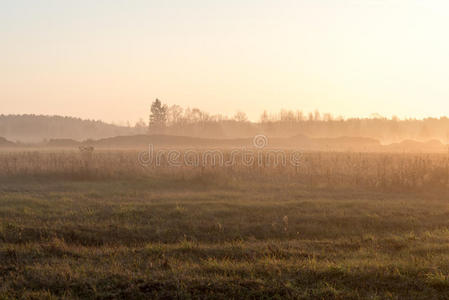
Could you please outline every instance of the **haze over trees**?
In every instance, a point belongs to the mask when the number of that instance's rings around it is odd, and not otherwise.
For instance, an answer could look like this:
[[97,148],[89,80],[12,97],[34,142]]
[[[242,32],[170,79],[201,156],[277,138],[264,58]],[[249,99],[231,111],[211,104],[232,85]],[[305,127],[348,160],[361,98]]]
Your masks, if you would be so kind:
[[[288,137],[298,135],[305,135],[311,137],[338,137],[345,136],[374,138],[386,143],[397,142],[409,139],[424,141],[431,139],[438,139],[444,143],[449,142],[449,118],[445,117],[438,118],[427,118],[423,120],[413,119],[402,120],[396,117],[389,119],[376,114],[369,118],[354,118],[346,119],[334,116],[330,113],[321,113],[317,110],[307,113],[300,110],[282,110],[277,113],[270,113],[264,110],[257,122],[250,122],[244,112],[238,112],[232,117],[219,114],[213,115],[196,108],[188,108],[184,109],[178,105],[165,106],[163,114],[166,118],[164,122],[158,124],[155,128],[163,128],[163,134],[212,138],[223,137],[228,138],[253,136],[260,133],[275,137]],[[160,102],[156,107],[164,107]]]
[[299,110],[282,110],[277,113],[270,113],[264,110],[257,121],[249,121],[247,115],[243,112],[238,112],[233,116],[207,113],[198,108],[183,108],[178,105],[168,106],[157,98],[148,110],[150,114],[148,124],[141,119],[135,125],[121,126],[98,121],[70,117],[35,115],[0,115],[0,136],[12,141],[31,142],[40,142],[51,139],[72,139],[80,141],[88,139],[97,139],[125,135],[160,134],[209,138],[247,138],[261,133],[271,137],[287,137],[303,135],[313,138],[358,137],[367,137],[376,139],[384,143],[400,142],[408,139],[422,141],[437,139],[444,143],[449,143],[449,118],[445,117],[437,118],[428,118],[423,120],[411,119],[402,120],[396,117],[390,119],[374,114],[369,118],[355,118],[345,119],[341,117],[336,117],[329,113],[321,113],[317,110],[313,112],[306,112]]
[[32,115],[0,115],[0,136],[12,141],[31,142],[40,142],[51,139],[72,139],[76,140],[95,139],[120,135],[125,135],[142,133],[146,132],[146,127],[145,123],[139,122],[133,127],[120,126],[106,123],[101,121],[89,120],[84,120],[79,118],[58,116]]

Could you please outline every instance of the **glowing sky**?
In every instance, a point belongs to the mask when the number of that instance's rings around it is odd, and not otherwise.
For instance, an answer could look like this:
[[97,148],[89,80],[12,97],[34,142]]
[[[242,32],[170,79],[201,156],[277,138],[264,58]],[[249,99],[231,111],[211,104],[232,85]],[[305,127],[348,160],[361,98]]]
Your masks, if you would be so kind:
[[263,110],[298,109],[309,111],[316,109],[346,116],[369,116],[372,112],[388,116],[418,117],[449,115],[449,38],[449,1],[445,0],[213,0],[95,0],[28,0],[0,1],[0,113],[58,114],[112,121],[135,121],[146,116],[151,101],[157,97],[168,103],[200,108],[211,113],[233,114],[238,110],[245,111],[255,121]]

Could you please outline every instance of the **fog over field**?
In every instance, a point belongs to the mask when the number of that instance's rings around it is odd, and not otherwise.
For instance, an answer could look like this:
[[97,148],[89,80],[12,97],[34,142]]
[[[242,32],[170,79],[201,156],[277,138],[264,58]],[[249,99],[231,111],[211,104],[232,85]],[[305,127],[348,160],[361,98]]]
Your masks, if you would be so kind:
[[449,299],[449,88],[449,43],[444,37],[449,26],[449,4],[442,0],[375,0],[185,1],[86,1],[17,0],[0,3],[0,299]]

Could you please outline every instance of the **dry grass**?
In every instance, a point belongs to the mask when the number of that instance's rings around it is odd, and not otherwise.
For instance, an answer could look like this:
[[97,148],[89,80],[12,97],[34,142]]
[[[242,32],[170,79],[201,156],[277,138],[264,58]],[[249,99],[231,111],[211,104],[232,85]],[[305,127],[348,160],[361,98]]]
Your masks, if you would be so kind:
[[[167,156],[162,156],[160,166],[144,167],[138,161],[139,151],[127,150],[129,151],[97,151],[87,156],[77,151],[30,151],[0,152],[0,178],[20,177],[24,176],[53,177],[73,179],[133,179],[142,178],[159,174],[170,174],[174,177],[183,178],[191,178],[205,175],[226,178],[256,178],[301,183],[305,186],[312,188],[341,188],[381,190],[420,190],[437,189],[444,190],[449,187],[449,154],[405,154],[322,152],[302,153],[299,166],[294,166],[288,162],[284,165],[279,164],[255,163],[250,166],[243,164],[241,159],[236,159],[232,166],[204,164],[199,167],[194,167],[183,165],[179,167],[170,166],[167,162]],[[231,161],[231,152],[224,150],[224,161]],[[290,156],[287,149],[286,157]]]
[[[161,167],[155,170],[137,167],[134,152],[94,153],[93,162],[86,166],[76,153],[17,153],[1,154],[0,216],[0,299],[40,299],[63,298],[71,299],[214,298],[235,298],[372,299],[449,298],[449,206],[441,177],[435,175],[446,168],[444,156],[426,155],[385,156],[378,154],[315,153],[307,155],[304,168],[264,168],[256,172],[242,167],[194,169]],[[421,186],[410,190],[408,180],[422,180]]]

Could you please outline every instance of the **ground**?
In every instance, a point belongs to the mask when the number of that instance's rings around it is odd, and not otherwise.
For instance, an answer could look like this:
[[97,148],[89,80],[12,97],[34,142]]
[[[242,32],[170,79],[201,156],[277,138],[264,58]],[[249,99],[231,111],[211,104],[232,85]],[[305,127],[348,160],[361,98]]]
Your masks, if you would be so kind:
[[164,175],[138,179],[99,179],[88,181],[51,178],[11,178],[0,181],[0,299],[23,299],[79,298],[83,299],[202,298],[226,299],[235,298],[374,299],[449,298],[449,204],[444,195],[428,193],[416,194],[356,190],[308,188],[298,183],[254,179],[221,181],[207,176],[185,179]]

